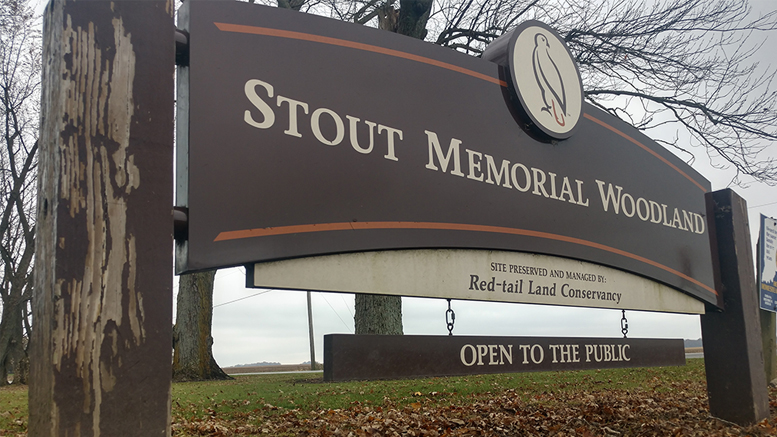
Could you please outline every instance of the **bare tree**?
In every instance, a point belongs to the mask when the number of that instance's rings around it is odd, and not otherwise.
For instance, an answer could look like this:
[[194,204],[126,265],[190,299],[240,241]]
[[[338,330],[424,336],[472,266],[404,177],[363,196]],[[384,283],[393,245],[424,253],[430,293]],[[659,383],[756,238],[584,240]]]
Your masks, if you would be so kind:
[[[767,50],[757,32],[777,30],[777,14],[773,12],[758,18],[750,18],[747,0],[720,0],[706,3],[687,0],[650,5],[630,0],[623,0],[614,4],[612,10],[575,5],[576,13],[568,22],[558,27],[575,53],[583,75],[586,96],[590,102],[630,122],[642,130],[670,124],[690,134],[691,142],[687,143],[674,138],[655,138],[693,160],[692,146],[702,146],[715,164],[736,169],[737,182],[754,180],[772,185],[777,183],[777,162],[763,152],[777,137],[777,94],[774,89],[775,70],[758,65],[755,56],[759,50]],[[636,112],[630,101],[640,104]]]
[[40,37],[34,26],[34,15],[26,0],[0,0],[0,114],[2,118],[2,148],[0,152],[0,198],[2,202],[0,213],[0,259],[2,263],[0,274],[0,301],[2,305],[2,315],[0,321],[0,383],[7,381],[9,371],[15,371],[14,382],[25,383],[28,371],[27,346],[30,330],[29,307],[32,291],[35,204],[36,200],[35,182],[37,161],[37,143],[40,71]]

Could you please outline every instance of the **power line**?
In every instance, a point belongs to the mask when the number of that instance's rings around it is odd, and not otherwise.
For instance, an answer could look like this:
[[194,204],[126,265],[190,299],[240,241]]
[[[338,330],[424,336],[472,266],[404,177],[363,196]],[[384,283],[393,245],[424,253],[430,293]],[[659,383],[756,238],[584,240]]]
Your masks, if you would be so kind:
[[351,312],[350,307],[344,298],[344,294],[342,293],[340,293],[341,300],[342,300],[344,304],[346,309],[351,317],[351,319],[354,319],[354,314]]
[[777,204],[777,201],[768,203],[765,204],[752,206],[748,207],[748,209],[757,208],[761,207],[766,206]]
[[328,304],[335,314],[341,321],[348,330],[350,331],[350,326],[348,326],[340,316],[339,314],[334,308],[331,304],[326,298],[326,296],[322,295],[321,295],[327,304]]
[[240,298],[230,301],[215,305],[212,307],[214,308],[222,306],[236,302],[243,300],[260,295],[273,291],[276,291],[276,289],[270,289],[252,295]]

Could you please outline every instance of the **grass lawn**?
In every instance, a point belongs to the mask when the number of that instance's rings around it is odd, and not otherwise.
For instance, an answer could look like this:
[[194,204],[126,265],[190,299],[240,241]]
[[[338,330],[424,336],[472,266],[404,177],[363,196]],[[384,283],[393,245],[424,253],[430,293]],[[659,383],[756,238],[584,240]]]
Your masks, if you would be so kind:
[[[172,392],[173,436],[284,435],[385,435],[434,436],[474,435],[515,436],[680,436],[777,435],[777,390],[770,389],[772,416],[760,424],[742,428],[710,418],[708,413],[703,359],[691,359],[686,366],[678,367],[487,375],[391,381],[324,383],[320,374],[288,374],[239,376],[231,381],[175,383]],[[5,387],[0,390],[0,435],[25,435],[27,415],[26,388]]]

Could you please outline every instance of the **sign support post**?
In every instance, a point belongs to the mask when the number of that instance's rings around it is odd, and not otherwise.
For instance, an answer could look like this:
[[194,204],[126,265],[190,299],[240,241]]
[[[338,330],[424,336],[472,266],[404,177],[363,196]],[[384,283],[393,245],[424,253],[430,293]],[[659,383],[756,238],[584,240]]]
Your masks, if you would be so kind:
[[777,379],[777,322],[776,313],[759,309],[762,335],[762,343],[764,359],[764,367],[767,383]]
[[758,298],[755,288],[754,269],[748,224],[746,202],[729,188],[707,194],[710,227],[717,244],[717,259],[713,261],[719,263],[724,307],[722,313],[712,310],[701,316],[701,321],[710,412],[713,416],[742,425],[755,423],[769,416],[769,406],[764,369],[758,308]]
[[172,290],[172,182],[174,32],[172,0],[106,2],[51,0],[45,13],[37,231],[29,403],[29,434],[34,436],[83,435],[170,436]]
[[309,330],[309,336],[310,354],[311,366],[310,370],[317,370],[315,358],[315,349],[313,323],[312,315],[311,292],[307,290],[307,307]]

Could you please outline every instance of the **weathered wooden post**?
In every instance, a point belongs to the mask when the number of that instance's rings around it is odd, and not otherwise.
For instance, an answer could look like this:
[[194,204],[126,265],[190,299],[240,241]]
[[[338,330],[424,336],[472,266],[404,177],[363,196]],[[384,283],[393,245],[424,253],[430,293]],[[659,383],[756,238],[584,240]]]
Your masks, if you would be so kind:
[[714,215],[710,221],[715,227],[712,231],[717,243],[717,250],[725,309],[721,312],[709,311],[701,317],[701,322],[710,410],[713,416],[742,425],[755,423],[769,416],[769,406],[763,362],[758,297],[755,287],[754,268],[748,224],[746,202],[730,189],[708,193],[708,201],[712,203],[708,211]]
[[769,383],[777,379],[777,343],[775,340],[777,337],[777,320],[775,317],[775,313],[759,309],[759,313],[762,336],[762,342],[764,361],[764,367],[766,382]]
[[174,35],[173,0],[104,2],[68,0],[52,0],[45,12],[37,238],[30,395],[29,435],[160,436],[170,435],[172,279],[172,176]]

